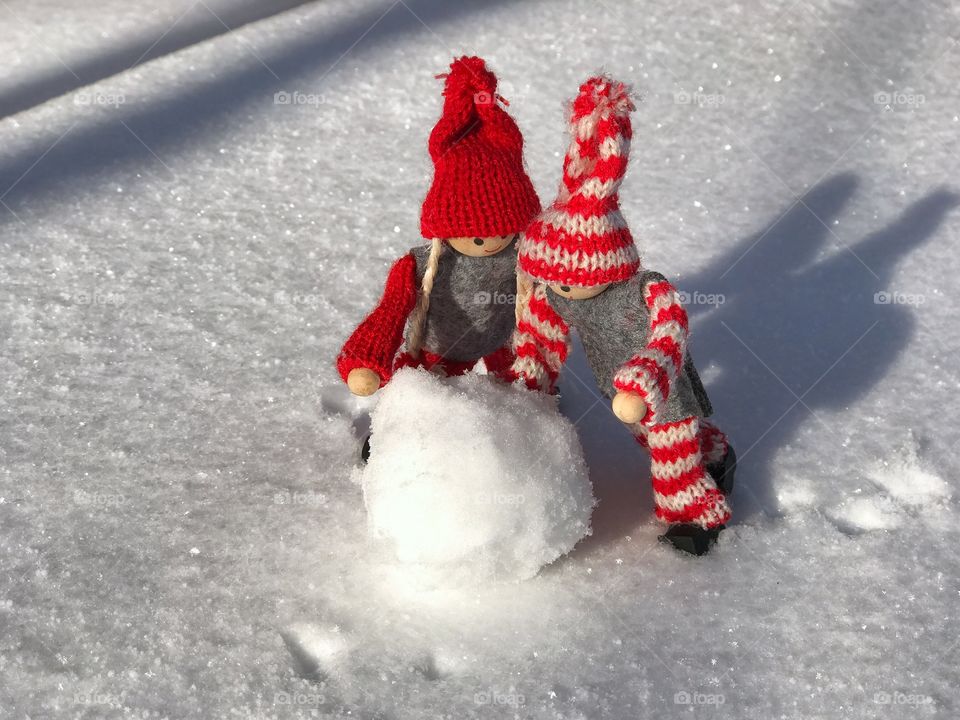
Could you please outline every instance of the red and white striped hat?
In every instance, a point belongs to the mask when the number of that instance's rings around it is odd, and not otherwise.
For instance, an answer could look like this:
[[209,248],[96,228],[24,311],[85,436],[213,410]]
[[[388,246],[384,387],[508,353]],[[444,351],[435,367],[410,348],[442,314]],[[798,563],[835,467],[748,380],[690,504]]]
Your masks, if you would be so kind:
[[620,210],[618,192],[626,170],[632,131],[629,113],[635,108],[628,87],[605,76],[597,76],[585,81],[571,107],[570,126],[571,142],[564,160],[562,184],[556,201],[540,214],[527,229],[519,245],[519,268],[535,279],[545,283],[587,287],[625,280],[634,275],[640,267],[640,259],[630,231]]

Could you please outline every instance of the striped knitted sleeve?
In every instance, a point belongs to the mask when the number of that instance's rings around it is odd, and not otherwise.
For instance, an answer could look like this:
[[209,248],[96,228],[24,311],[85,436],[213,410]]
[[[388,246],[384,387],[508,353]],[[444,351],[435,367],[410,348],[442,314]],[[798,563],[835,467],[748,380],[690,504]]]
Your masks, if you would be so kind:
[[381,386],[386,383],[392,374],[394,359],[403,341],[403,334],[407,319],[415,306],[417,299],[416,260],[412,254],[407,254],[395,262],[389,273],[383,295],[377,306],[356,329],[344,345],[337,359],[337,369],[345,382],[352,369],[367,368],[377,373],[381,379]]
[[518,319],[512,342],[512,349],[516,357],[512,369],[512,376],[522,380],[528,388],[552,393],[562,367],[567,358],[570,348],[569,327],[548,303],[545,286],[538,284],[534,289],[529,301]]
[[649,312],[649,331],[646,346],[618,369],[612,383],[618,391],[636,393],[643,398],[647,406],[647,412],[641,423],[647,426],[658,424],[673,386],[683,369],[688,333],[688,318],[675,288],[660,274],[649,273],[643,289],[645,303]]

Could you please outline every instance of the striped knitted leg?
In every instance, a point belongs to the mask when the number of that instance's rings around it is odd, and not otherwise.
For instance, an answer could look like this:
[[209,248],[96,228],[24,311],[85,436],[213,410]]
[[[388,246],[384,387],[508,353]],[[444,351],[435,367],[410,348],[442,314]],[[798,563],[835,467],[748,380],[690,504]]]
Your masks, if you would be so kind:
[[728,446],[728,440],[725,434],[718,428],[708,420],[704,418],[699,418],[699,437],[704,464],[708,465],[721,462],[725,456]]
[[667,523],[691,523],[706,529],[714,528],[726,522],[731,514],[725,497],[711,477],[705,472],[698,431],[698,418],[692,417],[683,420],[654,426],[650,428],[647,439],[651,458],[651,478],[654,494],[656,516]]
[[649,451],[648,436],[648,429],[642,425],[638,424],[630,427],[633,432],[635,439],[645,450]]

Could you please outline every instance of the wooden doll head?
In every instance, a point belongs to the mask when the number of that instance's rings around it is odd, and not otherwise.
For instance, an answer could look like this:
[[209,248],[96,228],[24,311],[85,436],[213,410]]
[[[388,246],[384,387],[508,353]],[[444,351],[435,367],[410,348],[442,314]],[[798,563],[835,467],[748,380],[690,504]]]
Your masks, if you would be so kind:
[[514,240],[519,238],[519,233],[501,236],[485,237],[476,237],[472,236],[448,238],[446,243],[454,250],[462,254],[473,257],[478,257],[494,255],[506,249]]
[[572,300],[586,300],[597,296],[607,289],[611,283],[604,283],[604,284],[587,287],[583,287],[567,285],[551,284],[550,289],[559,296]]

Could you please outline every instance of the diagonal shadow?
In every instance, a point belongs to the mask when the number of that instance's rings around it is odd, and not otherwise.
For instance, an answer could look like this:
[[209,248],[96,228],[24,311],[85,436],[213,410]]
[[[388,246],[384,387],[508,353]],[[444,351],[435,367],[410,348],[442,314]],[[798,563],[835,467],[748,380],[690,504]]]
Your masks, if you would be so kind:
[[[725,302],[718,306],[688,305],[692,320],[691,351],[700,368],[714,366],[720,373],[706,384],[718,414],[716,419],[742,455],[733,500],[735,523],[761,512],[775,517],[780,511],[771,487],[774,474],[803,474],[810,467],[777,467],[777,450],[820,421],[811,414],[842,410],[878,386],[914,336],[916,308],[887,302],[881,293],[918,293],[924,288],[900,287],[893,282],[897,266],[906,256],[928,242],[960,197],[946,188],[936,189],[909,207],[888,226],[862,238],[848,250],[838,246],[826,226],[841,214],[858,186],[857,176],[845,172],[822,182],[759,233],[744,238],[709,267],[679,285],[686,293],[723,294]],[[577,554],[622,537],[649,519],[652,506],[648,477],[649,461],[609,410],[609,403],[601,403],[580,423],[581,437],[599,505],[593,516],[594,535],[578,546]],[[577,346],[564,373],[575,373],[579,379],[561,378],[562,410],[573,418],[591,403],[596,390],[581,349]]]
[[[344,55],[379,46],[402,33],[424,31],[424,25],[434,28],[466,13],[478,13],[514,0],[480,0],[470,3],[450,3],[443,0],[406,0],[392,4],[388,2],[336,23],[320,33],[301,37],[261,54],[262,62],[251,62],[248,66],[223,68],[212,80],[193,86],[173,99],[120,107],[112,120],[84,129],[72,129],[56,146],[29,147],[0,162],[0,198],[12,208],[62,192],[72,179],[87,178],[106,165],[126,161],[154,169],[167,152],[183,152],[185,135],[191,144],[200,144],[222,131],[223,118],[242,112],[245,103],[272,102],[275,91],[288,90],[297,79],[324,67],[329,72]],[[17,221],[12,213],[0,213],[0,226]],[[324,82],[313,79],[310,86],[321,90]]]
[[[914,203],[886,227],[868,235],[845,249],[827,228],[839,216],[859,184],[856,175],[843,173],[821,182],[757,236],[744,239],[712,267],[684,282],[685,291],[724,295],[726,302],[713,310],[703,305],[691,307],[696,330],[692,348],[701,365],[714,364],[721,372],[707,388],[742,457],[737,481],[745,490],[737,494],[742,519],[749,510],[779,515],[778,503],[771,489],[773,475],[809,472],[810,468],[778,468],[774,461],[779,448],[794,440],[807,425],[828,421],[818,414],[842,411],[876,387],[909,344],[915,332],[917,308],[889,302],[890,293],[919,294],[925,289],[896,285],[897,264],[930,240],[960,198],[954,191],[938,187]],[[812,455],[810,467],[821,462]],[[749,508],[751,498],[759,507]]]
[[250,23],[256,22],[308,3],[315,0],[248,0],[238,5],[222,8],[198,1],[160,37],[140,37],[93,57],[56,65],[35,74],[26,74],[18,84],[0,93],[0,118],[10,116],[72,91],[134,68],[152,60],[224,34]]

